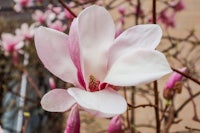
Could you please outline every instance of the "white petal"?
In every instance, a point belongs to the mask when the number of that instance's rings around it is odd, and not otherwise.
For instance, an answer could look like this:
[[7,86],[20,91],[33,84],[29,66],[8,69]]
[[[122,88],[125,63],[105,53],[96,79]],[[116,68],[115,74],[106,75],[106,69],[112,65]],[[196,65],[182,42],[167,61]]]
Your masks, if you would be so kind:
[[107,88],[103,90],[94,92],[90,92],[82,90],[78,88],[69,88],[68,91],[69,94],[76,100],[79,105],[87,111],[93,114],[94,115],[101,117],[111,117],[116,115],[121,114],[125,112],[127,107],[127,104],[124,98],[114,90],[109,88]]
[[156,48],[160,41],[161,40],[162,32],[161,28],[157,25],[151,24],[147,24],[145,25],[138,25],[128,29],[124,32],[117,38],[112,46],[109,51],[109,66],[118,58],[125,53],[133,51],[135,49],[139,48],[146,49],[150,49],[152,50]]
[[44,110],[52,112],[64,112],[70,109],[72,105],[76,103],[76,102],[73,97],[72,97],[68,94],[67,90],[61,89],[54,89],[49,92],[45,94],[41,100],[41,105]]
[[70,57],[67,46],[67,42],[68,36],[65,34],[55,30],[43,27],[40,27],[36,30],[35,35],[35,44],[38,55],[41,60],[47,69],[56,76],[65,81],[68,82],[75,84],[78,84],[77,79],[77,71]]
[[105,82],[113,85],[120,86],[130,86],[142,84],[150,82],[158,79],[167,74],[171,72],[170,66],[169,65],[164,55],[158,51],[154,50],[149,50],[140,49],[128,53],[123,56],[122,56],[117,60],[115,62],[111,67],[104,81]]
[[88,79],[91,74],[96,78],[100,80],[102,80],[104,77],[106,73],[107,61],[107,53],[109,48],[113,42],[115,34],[115,30],[114,23],[110,14],[105,9],[105,8],[97,6],[93,6],[86,8],[78,17],[78,25],[80,44],[80,49],[82,53],[84,61],[85,79]]

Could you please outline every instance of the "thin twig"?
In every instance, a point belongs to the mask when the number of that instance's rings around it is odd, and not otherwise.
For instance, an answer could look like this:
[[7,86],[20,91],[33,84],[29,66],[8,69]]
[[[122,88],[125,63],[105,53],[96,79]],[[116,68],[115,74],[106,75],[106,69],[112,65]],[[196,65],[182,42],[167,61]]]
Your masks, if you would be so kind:
[[200,95],[200,91],[198,92],[192,96],[187,99],[175,112],[175,116],[177,116],[180,111],[188,104],[191,100],[199,95]]
[[[130,130],[130,128],[129,115],[129,114],[128,110],[126,110],[127,125]],[[126,101],[127,101],[127,97],[126,88],[125,87],[123,88],[124,92],[124,96]]]
[[200,81],[187,74],[180,71],[172,67],[171,68],[172,70],[178,73],[191,80],[199,85],[200,85]]
[[71,10],[62,0],[58,0],[59,3],[70,13],[73,17],[77,17],[77,15],[72,11]]
[[155,108],[156,123],[157,130],[155,131],[158,133],[160,133],[160,122],[159,118],[160,120],[159,115],[159,95],[158,90],[157,81],[154,81],[154,88],[155,100],[154,98],[155,105],[154,110]]
[[158,107],[152,104],[145,104],[134,106],[128,103],[128,105],[130,108],[134,108],[134,109],[142,107],[142,108],[149,107],[155,107],[153,108]]

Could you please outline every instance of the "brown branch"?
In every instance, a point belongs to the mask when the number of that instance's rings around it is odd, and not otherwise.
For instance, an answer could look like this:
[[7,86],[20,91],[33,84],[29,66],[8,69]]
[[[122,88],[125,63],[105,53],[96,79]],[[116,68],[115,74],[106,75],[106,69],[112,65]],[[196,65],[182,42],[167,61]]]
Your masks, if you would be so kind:
[[127,105],[131,108],[135,108],[134,109],[142,107],[142,108],[149,107],[155,107],[153,108],[158,107],[152,104],[145,104],[134,106],[128,103]]
[[65,4],[62,0],[58,0],[59,3],[70,13],[73,17],[77,17],[77,15]]
[[188,104],[191,100],[199,95],[200,95],[200,91],[198,92],[192,96],[187,99],[175,112],[175,116],[177,116],[180,111]]
[[166,123],[162,132],[163,133],[168,133],[170,128],[173,123],[174,119],[174,108],[172,104],[170,108],[169,117],[167,123]]
[[[128,129],[130,129],[129,114],[128,110],[126,110],[126,117]],[[125,87],[123,88],[125,100],[127,101],[127,97],[126,88]]]
[[193,128],[186,126],[185,127],[185,128],[191,131],[200,131],[200,129]]
[[23,72],[25,73],[23,74],[26,74],[28,80],[31,85],[36,92],[36,93],[40,99],[41,97],[42,99],[42,94],[39,88],[36,84],[31,77],[29,73],[26,69],[25,67],[18,65],[16,65],[17,68]]
[[163,119],[167,110],[169,106],[170,105],[166,105],[162,113],[160,121],[161,123]]
[[156,123],[157,131],[156,129],[157,133],[160,133],[160,122],[159,118],[160,120],[159,115],[159,96],[157,82],[158,81],[154,81],[154,91],[155,97],[154,101],[156,106],[154,107],[155,111]]
[[178,73],[191,80],[199,85],[200,85],[200,81],[187,74],[180,71],[172,67],[171,68],[172,70]]

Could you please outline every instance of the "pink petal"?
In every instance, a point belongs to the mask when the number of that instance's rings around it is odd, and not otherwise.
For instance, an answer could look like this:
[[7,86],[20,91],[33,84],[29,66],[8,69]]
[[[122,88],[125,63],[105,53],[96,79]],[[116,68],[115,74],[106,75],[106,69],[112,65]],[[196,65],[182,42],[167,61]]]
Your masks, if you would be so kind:
[[72,97],[68,94],[67,90],[61,89],[54,89],[45,94],[41,100],[41,105],[44,110],[52,112],[64,112],[70,109],[72,105],[76,103],[76,102],[73,97]]
[[147,24],[149,25],[138,25],[128,29],[117,37],[114,43],[110,49],[109,52],[109,62],[108,66],[109,66],[117,59],[122,55],[123,55],[128,52],[130,52],[137,48],[150,49],[155,49],[161,40],[162,32],[161,28],[157,25],[151,24]]
[[121,114],[125,112],[127,107],[127,104],[124,98],[114,90],[110,88],[105,89],[100,91],[92,92],[82,90],[78,88],[70,88],[69,87],[68,92],[76,101],[79,105],[87,111],[94,115],[102,117],[111,117],[116,115]]
[[65,132],[66,133],[80,133],[80,117],[79,112],[78,105],[74,105],[71,110],[70,114],[69,114],[66,127]]
[[109,125],[108,129],[108,133],[121,133],[122,131],[122,126],[121,117],[122,116],[118,115],[114,117],[113,117],[110,122]]
[[84,63],[85,79],[89,80],[89,76],[92,75],[99,80],[103,79],[106,73],[107,59],[107,55],[108,49],[111,45],[114,39],[115,33],[115,28],[114,23],[110,14],[105,9],[105,8],[97,6],[91,6],[87,8],[78,16],[78,23],[80,50],[81,50],[84,61]]
[[69,53],[73,62],[76,67],[78,71],[78,80],[81,85],[85,88],[86,88],[86,87],[83,75],[84,74],[82,70],[83,68],[83,60],[80,58],[82,57],[80,51],[79,41],[78,30],[78,23],[77,19],[74,19],[71,25],[69,34],[68,45]]
[[70,57],[67,46],[67,42],[68,36],[65,34],[55,30],[47,28],[41,26],[41,27],[38,28],[35,33],[35,44],[38,55],[41,60],[47,69],[56,76],[65,81],[68,82],[75,84],[78,84],[77,77],[76,75],[77,71]]
[[[173,89],[175,84],[178,82],[182,82],[181,81],[183,77],[182,75],[176,72],[173,72],[169,79],[165,85],[165,87],[163,88],[168,89]],[[178,70],[184,73],[186,73],[187,69],[186,67],[182,68]]]
[[164,55],[158,51],[154,50],[149,50],[140,49],[130,52],[128,52],[122,56],[112,64],[104,81],[106,83],[117,86],[130,86],[147,83],[158,79],[167,74],[171,72],[170,66],[169,65]]

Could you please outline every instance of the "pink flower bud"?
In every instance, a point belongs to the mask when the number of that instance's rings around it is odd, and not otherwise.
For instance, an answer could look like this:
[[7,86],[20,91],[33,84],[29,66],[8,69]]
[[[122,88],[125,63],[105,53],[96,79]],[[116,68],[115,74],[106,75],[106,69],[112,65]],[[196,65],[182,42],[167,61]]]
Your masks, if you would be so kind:
[[[183,76],[176,72],[174,72],[170,77],[166,84],[165,85],[163,94],[164,98],[169,99],[171,99],[173,96],[176,90],[179,94],[181,91],[182,86],[181,83]],[[185,73],[187,69],[185,67],[179,70],[182,72]]]
[[121,133],[122,131],[122,126],[121,119],[120,115],[113,117],[110,122],[109,125],[108,129],[108,133]]
[[166,28],[170,27],[174,28],[175,27],[175,23],[174,16],[175,18],[175,13],[171,14],[171,15],[170,17],[167,13],[167,8],[163,10],[160,12],[160,14],[158,20],[164,24]]
[[185,9],[185,5],[182,0],[179,0],[179,1],[175,3],[173,2],[169,3],[170,8],[171,7],[176,11],[180,11]]
[[65,132],[66,133],[80,133],[80,117],[78,107],[78,105],[74,105],[71,110],[70,114],[69,114],[66,127]]
[[122,6],[121,5],[118,9],[118,11],[123,17],[125,14],[125,8]]
[[49,84],[51,89],[55,89],[56,88],[56,84],[54,78],[50,77],[49,80]]

